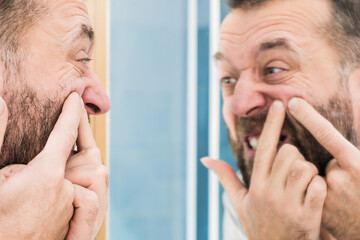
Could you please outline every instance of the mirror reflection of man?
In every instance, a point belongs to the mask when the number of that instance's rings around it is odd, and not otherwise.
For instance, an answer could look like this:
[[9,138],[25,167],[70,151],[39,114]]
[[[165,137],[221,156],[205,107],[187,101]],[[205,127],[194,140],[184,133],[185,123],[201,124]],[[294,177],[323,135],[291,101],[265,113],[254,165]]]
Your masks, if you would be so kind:
[[219,48],[216,58],[222,85],[223,101],[223,116],[227,126],[232,147],[242,178],[241,182],[230,166],[223,162],[206,158],[202,160],[205,165],[216,172],[227,193],[224,197],[225,214],[224,219],[224,239],[256,239],[319,239],[360,239],[360,152],[356,147],[360,137],[360,27],[360,1],[354,0],[229,0],[230,12],[222,24],[221,29]]
[[[94,32],[83,0],[0,0],[0,94],[0,144],[1,148],[0,165],[0,239],[76,239],[94,239],[102,223],[107,209],[108,172],[102,163],[100,151],[96,146],[88,121],[88,114],[102,114],[108,112],[110,105],[109,100],[98,78],[88,64],[92,57],[94,45]],[[78,151],[71,151],[76,142]]]

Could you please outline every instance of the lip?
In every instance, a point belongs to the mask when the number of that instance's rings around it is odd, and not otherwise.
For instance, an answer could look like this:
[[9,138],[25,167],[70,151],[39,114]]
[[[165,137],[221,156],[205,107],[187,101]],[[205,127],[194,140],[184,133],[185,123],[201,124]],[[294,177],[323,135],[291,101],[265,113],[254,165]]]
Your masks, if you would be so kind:
[[[250,144],[249,139],[253,137],[260,138],[261,132],[263,130],[257,130],[243,137],[243,144],[245,152],[243,153],[249,158],[254,158],[256,153],[256,150],[253,149]],[[278,144],[277,149],[278,150],[285,144],[289,143],[290,142],[290,138],[289,134],[285,131],[282,130],[280,134],[280,139],[278,140],[282,139],[282,142]]]

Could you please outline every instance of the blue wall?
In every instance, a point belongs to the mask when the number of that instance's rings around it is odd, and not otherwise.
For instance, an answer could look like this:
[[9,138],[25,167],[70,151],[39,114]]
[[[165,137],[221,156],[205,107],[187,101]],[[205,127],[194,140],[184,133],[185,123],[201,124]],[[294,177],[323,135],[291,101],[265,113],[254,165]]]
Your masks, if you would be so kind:
[[111,2],[111,90],[110,94],[112,103],[111,118],[110,174],[111,178],[110,197],[110,239],[138,240],[153,239],[161,240],[178,239],[185,239],[185,166],[186,111],[186,1],[150,0],[116,0]]

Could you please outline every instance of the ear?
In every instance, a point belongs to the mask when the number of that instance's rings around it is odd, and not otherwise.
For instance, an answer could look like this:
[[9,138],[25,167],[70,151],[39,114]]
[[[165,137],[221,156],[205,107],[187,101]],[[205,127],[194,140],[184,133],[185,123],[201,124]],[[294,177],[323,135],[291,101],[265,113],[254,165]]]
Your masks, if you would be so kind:
[[360,146],[360,98],[360,66],[356,67],[358,68],[355,68],[350,72],[348,80],[348,85],[350,96],[349,96],[351,100],[352,104],[353,113],[354,119],[354,126],[357,134],[358,146],[359,148]]

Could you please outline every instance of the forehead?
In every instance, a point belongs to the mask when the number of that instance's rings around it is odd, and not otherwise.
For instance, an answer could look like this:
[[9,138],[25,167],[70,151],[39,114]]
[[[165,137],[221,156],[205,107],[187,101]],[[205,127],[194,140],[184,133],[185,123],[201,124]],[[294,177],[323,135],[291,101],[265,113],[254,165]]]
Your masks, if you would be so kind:
[[54,24],[61,27],[62,30],[67,31],[72,31],[74,27],[79,28],[82,24],[92,26],[89,16],[87,8],[84,0],[50,0],[46,3],[48,10],[48,20]]
[[319,26],[328,22],[331,12],[328,0],[274,0],[249,10],[233,9],[225,19],[222,24],[220,34],[220,52],[234,51],[234,48],[238,49],[240,48],[248,50],[252,49],[264,41],[270,41],[273,39],[286,39],[294,43],[299,43],[310,40],[314,37],[314,31]]

